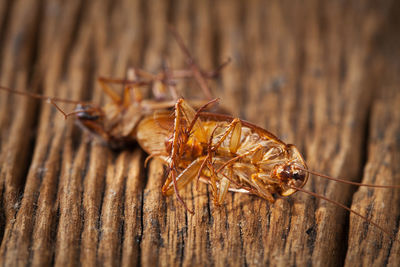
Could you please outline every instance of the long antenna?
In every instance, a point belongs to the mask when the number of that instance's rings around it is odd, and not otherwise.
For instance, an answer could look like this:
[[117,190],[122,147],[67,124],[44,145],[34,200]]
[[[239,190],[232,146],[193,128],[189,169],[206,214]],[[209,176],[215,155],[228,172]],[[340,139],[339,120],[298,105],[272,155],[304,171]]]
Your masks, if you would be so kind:
[[391,238],[393,238],[392,234],[370,219],[363,215],[355,211],[343,204],[334,200],[330,199],[326,197],[310,191],[304,189],[296,186],[291,185],[292,188],[310,195],[324,200],[334,204],[338,206],[343,208],[351,213],[352,213],[360,217],[369,223],[380,229],[380,230],[386,234]]
[[33,93],[28,91],[19,90],[8,88],[9,87],[0,86],[0,90],[3,90],[12,93],[27,96],[34,98],[43,100],[47,101],[51,103],[58,102],[62,102],[72,104],[88,104],[92,105],[92,103],[91,102],[72,100],[55,97],[51,97],[43,95],[37,93]]
[[376,188],[400,188],[400,185],[381,185],[367,184],[354,182],[343,179],[336,178],[320,173],[296,166],[296,169],[302,170],[307,172],[321,177],[324,178],[338,182],[348,184],[359,186],[362,186]]

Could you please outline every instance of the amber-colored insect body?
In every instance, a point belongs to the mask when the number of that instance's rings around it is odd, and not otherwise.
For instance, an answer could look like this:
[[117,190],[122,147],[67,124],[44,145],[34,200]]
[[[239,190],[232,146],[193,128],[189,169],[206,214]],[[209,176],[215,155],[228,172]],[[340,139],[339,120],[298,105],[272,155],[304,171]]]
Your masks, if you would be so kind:
[[175,116],[171,117],[169,112],[157,113],[143,119],[138,125],[136,132],[136,138],[141,147],[152,156],[159,156],[169,168],[169,174],[166,182],[162,189],[163,195],[170,195],[177,192],[190,182],[198,178],[211,185],[214,203],[218,205],[222,204],[228,190],[255,194],[271,202],[275,200],[274,195],[289,196],[296,191],[293,186],[302,187],[307,181],[308,173],[298,168],[307,169],[306,164],[295,146],[286,144],[267,131],[252,124],[230,116],[213,113],[205,113],[200,110],[196,112],[184,99],[179,99],[175,106]]

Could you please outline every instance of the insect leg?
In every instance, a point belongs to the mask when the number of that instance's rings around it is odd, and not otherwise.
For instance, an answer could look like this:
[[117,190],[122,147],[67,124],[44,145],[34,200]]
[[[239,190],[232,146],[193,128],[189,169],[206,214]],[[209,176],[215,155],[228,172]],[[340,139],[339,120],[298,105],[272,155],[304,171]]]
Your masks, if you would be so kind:
[[[131,84],[125,84],[124,88],[123,99],[123,103],[124,107],[129,107],[129,105],[133,102],[131,101],[138,103],[142,101],[143,99],[143,95],[140,89],[140,85],[138,84],[133,83]],[[130,67],[127,71],[127,79],[131,81],[137,81],[138,79],[136,69]]]
[[[231,183],[229,179],[225,177],[222,177],[219,182],[219,184],[217,192],[215,196],[214,197],[214,201],[215,205],[219,206],[223,204],[227,193],[229,189]],[[233,176],[233,172],[232,169],[229,169],[229,176],[231,177]]]
[[[177,170],[180,165],[180,160],[182,152],[180,148],[185,145],[189,138],[191,133],[182,129],[186,125],[193,125],[193,129],[195,129],[192,136],[199,141],[205,143],[208,141],[207,136],[199,118],[196,118],[196,112],[184,99],[179,99],[175,105],[175,111],[174,128],[172,140],[172,146],[170,156],[171,162],[169,166],[170,171],[165,184],[162,189],[163,195],[169,195],[174,191],[178,199],[185,207],[189,211],[189,210],[179,194],[179,189],[183,187],[196,177],[204,166],[204,161],[210,162],[207,165],[211,164],[211,159],[210,155],[204,156],[197,159],[177,175]],[[212,183],[215,193],[216,183],[216,179]],[[213,167],[211,171],[214,171]]]
[[236,118],[228,125],[228,126],[220,140],[215,144],[211,147],[214,151],[218,149],[225,140],[230,133],[232,132],[232,136],[230,140],[230,144],[229,146],[230,152],[235,153],[239,147],[240,143],[241,131],[241,124],[240,119]]
[[164,101],[167,97],[167,90],[169,90],[172,97],[175,101],[178,99],[178,95],[176,91],[172,87],[173,83],[170,81],[170,77],[168,69],[164,68],[160,73],[154,74],[138,68],[133,68],[134,78],[128,76],[128,79],[132,81],[147,81],[148,84],[151,85],[151,89],[153,94],[154,99],[159,102]]
[[136,76],[142,78],[142,79],[151,80],[155,80],[157,76],[158,75],[154,75],[154,74],[147,71],[143,70],[139,68],[133,68],[133,70]]
[[273,196],[269,191],[265,189],[265,187],[260,180],[260,179],[258,176],[258,174],[252,174],[251,179],[254,185],[257,189],[256,194],[263,198],[267,200],[271,203],[273,203],[275,202],[275,198]]
[[178,91],[176,87],[176,83],[172,75],[172,70],[169,68],[167,60],[163,65],[163,69],[159,75],[158,73],[159,79],[154,84],[152,90],[153,90],[153,94],[155,98],[161,100],[165,100],[167,96],[166,94],[168,91],[170,95],[176,102],[179,98],[179,94]]
[[[229,178],[224,176],[221,178],[218,177],[218,173],[220,169],[216,172],[214,168],[212,157],[215,151],[222,143],[226,138],[228,134],[232,132],[232,137],[230,141],[230,149],[232,153],[236,152],[239,146],[240,137],[241,133],[241,124],[239,119],[234,119],[229,125],[226,130],[219,142],[213,145],[212,142],[215,130],[220,126],[215,127],[211,134],[210,138],[208,142],[208,152],[207,156],[204,161],[208,161],[207,162],[207,166],[211,173],[210,178],[210,184],[212,189],[213,199],[214,204],[218,206],[223,203],[230,186],[233,174],[231,167],[229,170]],[[200,177],[200,172],[203,167],[205,162],[203,163],[200,168],[199,174],[196,176]],[[235,137],[239,135],[239,139]],[[216,185],[218,181],[218,186]]]
[[[214,168],[213,161],[212,157],[215,150],[213,150],[212,142],[215,131],[219,126],[216,126],[211,134],[207,147],[208,153],[206,159],[208,168],[211,172],[210,179],[211,188],[212,188],[213,201],[216,206],[220,206],[223,203],[230,186],[233,175],[232,169],[229,169],[229,178],[224,175],[222,178],[219,178],[217,173]],[[203,167],[204,163],[203,163],[198,175],[199,178],[201,169]],[[217,181],[219,182],[217,187]]]
[[203,91],[207,99],[212,99],[213,97],[211,91],[203,74],[192,56],[184,43],[181,37],[173,27],[170,27],[170,30],[174,36],[176,41],[181,49],[185,55],[187,59],[187,63],[190,68],[192,72],[194,77]]
[[[178,190],[182,189],[197,176],[200,169],[203,163],[206,159],[206,157],[200,157],[195,160],[187,167],[181,172],[177,175],[176,180],[176,186]],[[162,191],[163,195],[168,196],[172,195],[174,192],[174,186],[171,179],[167,180],[164,185],[163,184]]]
[[[115,79],[111,78],[99,77],[98,80],[104,92],[118,105],[122,105],[126,107],[131,104],[131,91],[133,91],[133,101],[140,102],[143,98],[142,94],[139,89],[139,87],[150,84],[150,81],[138,81],[137,69],[129,68],[127,71],[127,79]],[[124,86],[124,90],[122,100],[120,95],[111,88],[110,84],[120,84]]]
[[186,141],[192,131],[194,136],[195,136],[197,140],[203,143],[207,143],[207,135],[199,117],[197,112],[192,108],[188,102],[183,99],[179,99],[177,102],[176,106],[176,110],[180,113],[182,113],[186,121],[189,126],[187,130],[185,131],[185,135]]
[[251,154],[255,154],[262,149],[262,148],[261,144],[253,149],[240,155],[238,155],[235,157],[229,160],[222,165],[217,171],[217,173],[218,173],[227,166],[232,164],[242,158],[246,156]]
[[202,72],[203,76],[210,79],[213,78],[214,78],[219,75],[222,70],[223,69],[231,62],[231,58],[228,58],[227,60],[220,65],[214,70],[210,72]]
[[[230,63],[231,59],[229,57],[228,59],[215,69],[211,71],[201,71],[201,75],[202,74],[204,78],[211,79],[212,79],[218,76],[223,68],[224,68]],[[193,78],[194,74],[192,70],[184,69],[182,70],[172,70],[170,71],[170,75],[171,79],[176,79]]]
[[[219,185],[218,190],[213,190],[215,191],[214,196],[214,203],[217,205],[221,205],[225,198],[227,192],[230,188],[231,182],[237,185],[233,178],[233,171],[232,166],[228,166],[246,156],[251,154],[255,154],[262,149],[261,145],[247,152],[237,156],[229,160],[220,166],[216,172],[213,167],[214,166],[209,166],[209,169],[212,170],[213,177],[218,177],[218,175],[224,175],[219,181]],[[273,203],[275,200],[270,192],[264,189],[260,183],[259,179],[257,175],[253,174],[252,176],[252,180],[256,185],[257,190],[244,189],[247,191],[261,196],[269,201]],[[220,172],[227,167],[229,172],[228,176]],[[211,178],[211,183],[213,186],[213,181]],[[215,184],[213,188],[216,188]]]
[[115,104],[119,105],[122,103],[121,98],[108,84],[109,82],[104,78],[99,78],[98,80],[101,86],[101,87],[106,94],[110,97]]
[[[178,187],[177,180],[179,176],[177,178],[177,168],[179,167],[180,151],[179,149],[184,141],[183,142],[181,134],[182,132],[181,126],[182,128],[181,114],[182,110],[181,106],[183,99],[177,101],[175,108],[174,130],[173,134],[172,147],[170,158],[171,158],[171,162],[169,167],[170,169],[166,183],[162,189],[163,194],[167,194],[167,188],[172,180],[174,191],[178,200],[185,208],[187,210],[192,213],[187,207],[185,203],[182,199],[179,193],[179,189]],[[183,181],[190,180],[191,175],[185,175]],[[198,169],[197,170],[193,176],[197,175]],[[187,172],[192,169],[185,168],[187,169]],[[198,166],[199,169],[201,164]]]
[[[194,71],[192,67],[189,69],[176,70],[172,70],[165,65],[163,72],[158,75],[159,79],[157,80],[159,81],[158,86],[154,86],[158,83],[154,83],[153,89],[153,93],[157,99],[158,95],[162,96],[158,99],[164,99],[165,95],[158,93],[161,92],[165,94],[166,87],[173,99],[177,100],[179,95],[179,94],[176,88],[176,80],[194,78],[200,86],[206,96],[207,99],[212,99],[211,92],[206,83],[205,79],[212,79],[219,75],[220,71],[230,62],[230,58],[214,70],[210,71],[201,71],[198,67],[199,72]],[[207,86],[205,91],[203,86]]]

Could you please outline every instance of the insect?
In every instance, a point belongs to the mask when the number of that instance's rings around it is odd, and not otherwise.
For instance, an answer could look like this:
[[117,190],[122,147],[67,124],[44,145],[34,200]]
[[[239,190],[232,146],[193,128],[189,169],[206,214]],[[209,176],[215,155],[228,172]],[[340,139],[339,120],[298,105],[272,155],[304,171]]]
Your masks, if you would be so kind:
[[[396,186],[383,186],[355,183],[327,176],[309,170],[305,161],[296,147],[285,143],[269,132],[253,124],[232,116],[206,111],[219,100],[210,98],[210,93],[205,79],[214,77],[226,63],[222,64],[216,71],[207,73],[200,70],[179,36],[173,31],[175,37],[188,59],[189,70],[173,71],[167,70],[155,75],[139,70],[134,70],[129,73],[127,79],[112,79],[100,78],[100,82],[106,94],[111,98],[112,102],[104,107],[99,107],[87,102],[64,100],[0,87],[4,90],[47,100],[66,116],[75,116],[77,121],[82,127],[99,136],[112,147],[121,148],[136,141],[149,155],[146,161],[157,156],[164,162],[167,169],[166,181],[162,188],[162,192],[166,197],[175,194],[177,198],[188,211],[192,213],[178,193],[194,180],[210,184],[214,205],[222,205],[228,191],[254,194],[273,203],[277,197],[287,197],[299,191],[327,200],[348,210],[390,235],[385,229],[364,216],[340,203],[303,189],[311,173],[316,175],[340,182],[361,186],[388,188],[400,188]],[[210,100],[196,110],[189,101],[178,97],[174,87],[174,80],[193,76]],[[144,99],[140,89],[144,86],[151,86],[157,97],[153,100]],[[75,111],[68,114],[58,107],[57,102],[77,103]],[[111,88],[109,84],[120,84],[124,86],[122,98]],[[168,102],[165,91],[169,91],[176,99]]]

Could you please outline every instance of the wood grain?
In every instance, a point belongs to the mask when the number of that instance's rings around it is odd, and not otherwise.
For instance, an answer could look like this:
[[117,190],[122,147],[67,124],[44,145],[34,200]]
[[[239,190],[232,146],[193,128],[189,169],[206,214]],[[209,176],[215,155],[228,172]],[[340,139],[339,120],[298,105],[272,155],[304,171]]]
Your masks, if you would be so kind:
[[[210,1],[140,1],[17,0],[0,2],[0,85],[71,99],[89,100],[100,104],[109,101],[96,82],[97,77],[124,77],[127,69],[133,66],[155,72],[166,64],[173,68],[184,68],[186,59],[167,30],[170,23],[177,29],[202,67],[211,70],[230,56],[232,61],[219,80],[210,83],[216,96],[221,98],[222,105],[231,109],[233,114],[268,129],[286,142],[296,144],[313,170],[355,181],[389,185],[400,184],[400,111],[399,18],[400,5],[395,1],[230,1],[226,0]],[[144,168],[145,153],[138,147],[114,152],[102,141],[77,127],[72,119],[65,120],[52,106],[32,99],[0,92],[0,265],[69,266],[197,265],[234,266],[254,265],[395,266],[400,262],[399,209],[400,190],[357,188],[332,182],[313,176],[305,188],[349,206],[376,222],[397,238],[390,238],[377,228],[331,203],[300,193],[272,204],[253,196],[229,193],[223,208],[213,207],[208,187],[191,185],[182,194],[189,207],[196,212],[189,215],[174,197],[165,198],[160,194],[165,172],[161,162],[156,159]],[[186,98],[202,98],[196,83],[184,82],[178,87]],[[74,106],[61,104],[64,111],[72,111]]]

